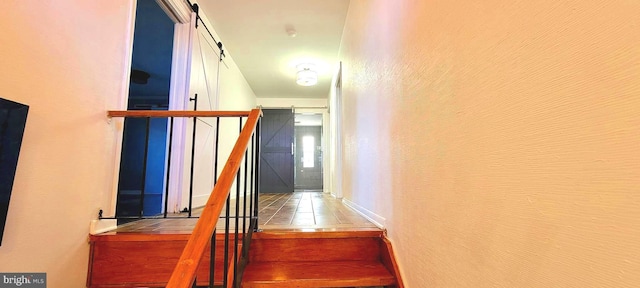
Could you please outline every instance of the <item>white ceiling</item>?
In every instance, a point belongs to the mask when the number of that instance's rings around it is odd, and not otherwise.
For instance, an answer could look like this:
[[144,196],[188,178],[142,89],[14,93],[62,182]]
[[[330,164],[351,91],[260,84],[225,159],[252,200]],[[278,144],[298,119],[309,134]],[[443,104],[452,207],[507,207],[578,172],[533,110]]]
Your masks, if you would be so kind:
[[[272,98],[326,98],[329,92],[334,69],[337,63],[338,52],[345,20],[350,0],[201,0],[199,4],[219,35],[226,51],[231,55],[255,93],[257,97]],[[296,65],[302,62],[314,62],[318,68],[318,85],[305,87],[296,84]],[[287,27],[293,27],[296,31],[296,37],[290,37],[287,32]]]

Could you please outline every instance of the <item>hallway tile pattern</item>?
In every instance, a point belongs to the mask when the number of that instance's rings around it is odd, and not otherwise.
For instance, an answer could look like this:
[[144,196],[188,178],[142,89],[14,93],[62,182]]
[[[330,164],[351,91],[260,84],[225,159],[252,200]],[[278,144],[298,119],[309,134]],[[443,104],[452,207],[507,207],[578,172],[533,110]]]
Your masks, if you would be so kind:
[[[261,194],[259,200],[259,229],[266,230],[324,231],[377,230],[377,227],[359,214],[328,193],[316,192],[295,192],[292,193]],[[186,213],[169,215],[173,218],[144,219],[121,225],[116,230],[106,233],[146,233],[169,234],[181,233],[190,234],[199,218],[186,218]],[[224,229],[224,219],[219,220],[216,229]],[[193,215],[197,217],[202,209],[194,209]],[[234,229],[236,222],[232,219],[230,229]],[[235,215],[233,208],[230,215]],[[230,206],[234,207],[235,203]],[[225,210],[223,207],[223,215]]]
[[342,229],[365,228],[377,228],[373,224],[356,212],[343,204],[342,201],[335,198],[327,193],[317,192],[295,192],[297,193],[275,194],[264,194],[260,196],[259,227],[264,230],[277,229]]

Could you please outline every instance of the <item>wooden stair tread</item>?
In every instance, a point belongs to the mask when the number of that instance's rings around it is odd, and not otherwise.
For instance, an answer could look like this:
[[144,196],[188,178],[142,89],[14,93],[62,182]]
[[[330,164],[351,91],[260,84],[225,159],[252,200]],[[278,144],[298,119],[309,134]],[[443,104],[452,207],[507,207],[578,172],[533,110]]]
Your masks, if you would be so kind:
[[315,261],[313,262],[252,262],[248,264],[243,276],[242,287],[246,288],[267,287],[335,287],[380,286],[392,285],[396,283],[395,277],[378,261],[327,261],[319,262]]
[[376,228],[367,228],[365,229],[337,230],[319,231],[308,231],[286,230],[266,230],[254,233],[253,236],[254,239],[288,239],[295,238],[293,239],[312,238],[331,238],[335,239],[340,238],[362,238],[375,237],[379,238],[383,236],[384,232],[383,230]]

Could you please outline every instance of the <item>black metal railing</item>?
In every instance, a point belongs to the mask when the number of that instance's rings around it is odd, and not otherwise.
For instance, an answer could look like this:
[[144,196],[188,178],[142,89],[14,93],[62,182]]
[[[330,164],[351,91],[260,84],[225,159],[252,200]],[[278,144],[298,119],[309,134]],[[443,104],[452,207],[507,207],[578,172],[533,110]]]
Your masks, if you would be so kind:
[[[223,270],[222,278],[220,282],[216,283],[215,278],[215,262],[217,235],[217,229],[214,229],[211,239],[209,286],[207,287],[213,288],[215,284],[221,284],[224,287],[240,287],[241,284],[242,274],[247,263],[250,244],[253,232],[258,230],[258,188],[257,175],[253,172],[258,171],[259,161],[259,143],[260,123],[258,122],[255,133],[251,137],[250,147],[246,149],[241,166],[245,169],[238,169],[235,181],[235,197],[236,201],[234,206],[231,197],[231,193],[227,196],[226,201],[225,215],[219,218],[224,218],[224,253],[222,266]],[[234,231],[231,231],[231,218],[235,221],[234,226]],[[198,287],[196,278],[193,282],[193,287]],[[243,124],[241,118],[240,123],[240,132],[242,132]],[[235,213],[230,212],[232,205],[235,209]],[[244,181],[244,185],[241,185],[242,181]]]
[[[167,156],[165,161],[166,169],[164,176],[164,197],[162,205],[163,211],[156,215],[146,215],[142,212],[134,216],[116,214],[112,217],[104,217],[101,210],[99,219],[114,219],[132,221],[153,218],[181,219],[186,218],[199,218],[196,228],[200,225],[206,225],[214,227],[210,239],[210,272],[207,279],[202,279],[200,284],[194,275],[191,287],[202,287],[204,282],[208,282],[208,288],[218,284],[224,287],[239,287],[243,269],[246,264],[252,232],[258,230],[258,207],[260,144],[260,121],[249,118],[262,114],[258,108],[250,112],[213,112],[191,111],[110,111],[109,117],[124,117],[126,121],[135,118],[146,119],[145,135],[141,136],[145,142],[143,168],[148,160],[148,150],[151,145],[149,138],[151,118],[164,118],[168,120]],[[196,119],[205,117],[215,121],[215,138],[213,142],[214,157],[211,193],[209,199],[202,212],[218,204],[212,204],[216,198],[224,200],[224,211],[213,218],[206,216],[204,220],[193,213],[193,208],[194,180],[194,162],[200,160],[195,145],[197,135],[194,131],[196,126]],[[184,214],[169,213],[168,201],[171,193],[170,182],[172,163],[177,163],[176,159],[172,160],[172,153],[175,149],[174,142],[176,121],[179,125],[189,118],[193,118],[192,145],[188,149],[183,146],[176,148],[191,151],[189,167],[189,204]],[[219,187],[218,168],[219,160],[227,163],[219,178],[226,177],[221,175],[228,172],[228,166],[238,165],[237,170],[233,172],[234,178],[231,182],[225,179],[224,187]],[[237,141],[227,160],[225,155],[220,155],[220,137],[227,142],[230,136]],[[239,134],[232,133],[229,128],[234,120],[238,122]],[[138,205],[144,211],[144,182]],[[216,253],[222,253],[222,262],[216,263]],[[246,148],[241,152],[237,148],[246,144]],[[143,173],[141,181],[146,181],[146,173]],[[240,144],[243,136],[248,143]],[[216,270],[216,265],[222,265],[221,269]],[[222,275],[217,275],[219,270],[223,271]],[[246,127],[251,121],[252,127]],[[220,252],[215,248],[224,248]],[[225,232],[221,236],[219,230]],[[236,193],[230,193],[233,188]],[[249,135],[250,139],[242,135]],[[219,133],[223,130],[224,134]]]
[[[133,159],[139,162],[136,164],[141,167],[138,177],[135,180],[135,187],[123,187],[122,178],[130,175],[122,175],[123,173],[131,170],[127,170],[127,161],[121,161],[121,176],[117,196],[116,212],[114,216],[100,216],[100,219],[117,219],[130,221],[139,219],[157,219],[157,218],[198,218],[194,209],[200,208],[197,205],[194,207],[194,178],[195,166],[200,159],[196,150],[197,118],[205,118],[205,117],[188,117],[193,120],[190,133],[191,144],[190,148],[184,148],[189,158],[188,194],[189,194],[187,205],[182,205],[183,209],[171,211],[173,208],[168,206],[171,188],[171,164],[173,163],[175,118],[187,118],[187,117],[159,117],[159,116],[150,116],[150,117],[138,116],[147,112],[143,110],[135,110],[136,116],[125,116],[125,128],[136,123],[139,127],[141,123],[144,123],[144,133],[141,134],[129,135],[125,134],[123,139],[123,154],[125,149],[125,144],[133,140],[129,138],[138,138],[138,140],[142,140],[144,149],[139,151],[142,157],[140,159]],[[145,197],[159,195],[157,193],[149,193],[147,176],[149,173],[147,167],[149,162],[149,148],[158,145],[158,143],[154,143],[149,136],[154,132],[150,126],[152,119],[155,121],[158,117],[160,120],[168,120],[168,125],[162,128],[168,131],[164,179],[160,180],[164,182],[164,186],[160,203],[156,209],[161,213],[146,213]],[[217,183],[217,177],[213,178],[213,175],[218,175],[219,162],[226,160],[219,154],[221,119],[228,122],[235,118],[241,125],[246,116],[208,116],[206,118],[215,118],[215,141],[211,148],[214,149],[213,167],[214,167],[212,178],[214,179],[213,185]],[[236,138],[238,135],[222,135],[227,140]],[[229,112],[232,115],[240,114],[241,112]],[[159,144],[164,146],[165,142]],[[149,111],[149,112],[159,112],[159,111]],[[175,111],[165,111],[165,112],[175,112]],[[210,192],[211,186],[207,192]],[[136,193],[130,193],[135,190]]]

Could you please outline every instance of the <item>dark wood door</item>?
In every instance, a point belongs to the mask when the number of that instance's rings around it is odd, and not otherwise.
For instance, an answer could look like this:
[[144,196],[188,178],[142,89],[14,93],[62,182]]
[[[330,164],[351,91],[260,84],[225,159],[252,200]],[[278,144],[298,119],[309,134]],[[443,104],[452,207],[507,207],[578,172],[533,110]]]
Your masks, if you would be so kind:
[[263,112],[263,117],[261,121],[261,146],[260,179],[260,193],[293,193],[294,185],[293,137],[294,129],[294,115],[291,109],[265,109]]
[[296,189],[301,189],[320,190],[323,188],[322,149],[321,143],[322,131],[322,126],[295,126],[295,176],[294,185]]

